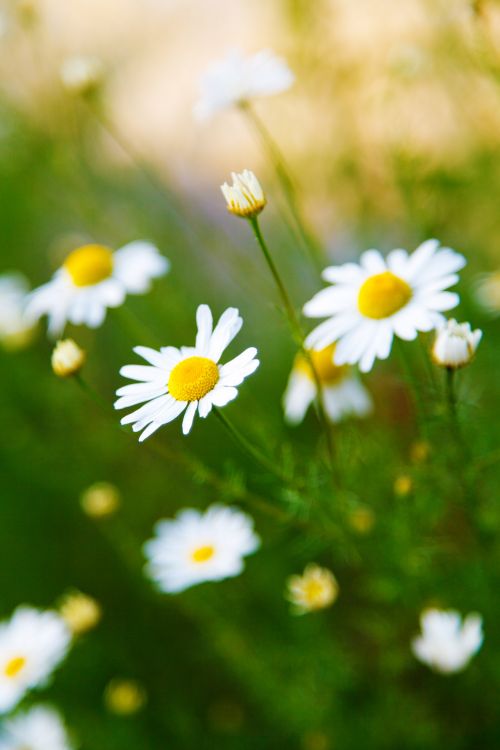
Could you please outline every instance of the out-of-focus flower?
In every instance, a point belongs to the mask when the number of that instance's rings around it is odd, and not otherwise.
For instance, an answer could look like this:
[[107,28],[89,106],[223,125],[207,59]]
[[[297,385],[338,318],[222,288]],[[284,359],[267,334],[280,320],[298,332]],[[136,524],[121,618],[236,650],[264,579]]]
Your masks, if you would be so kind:
[[19,607],[9,621],[0,624],[0,713],[9,712],[16,706],[28,690],[44,684],[55,669],[67,654],[71,641],[71,634],[65,622],[55,611],[41,611],[27,607]]
[[482,331],[478,329],[472,331],[469,323],[465,323],[459,324],[455,319],[449,319],[443,327],[438,330],[432,350],[432,358],[435,364],[450,369],[457,369],[465,366],[470,363],[474,356],[482,336]]
[[102,615],[102,611],[98,602],[93,598],[79,591],[74,591],[67,594],[63,599],[59,608],[59,613],[71,631],[75,635],[80,635],[94,628],[100,622]]
[[430,454],[431,448],[430,444],[426,441],[422,440],[419,440],[412,443],[410,447],[410,457],[413,462],[417,464],[420,463],[424,463],[428,458]]
[[496,272],[488,274],[482,277],[476,287],[476,297],[480,304],[487,310],[494,315],[500,315],[500,271],[496,271]]
[[51,360],[52,367],[55,374],[60,377],[69,377],[79,372],[85,362],[86,356],[85,351],[80,348],[73,339],[65,339],[57,342],[52,353]]
[[397,496],[401,497],[405,497],[412,491],[413,487],[413,481],[410,475],[402,474],[397,476],[394,482],[394,492]]
[[373,510],[367,506],[359,506],[351,511],[348,516],[348,522],[352,529],[359,535],[365,535],[370,533],[374,526],[376,518]]
[[[332,422],[337,422],[349,416],[365,417],[372,411],[373,405],[370,394],[348,366],[338,366],[333,363],[335,345],[331,344],[323,350],[309,352],[314,368],[322,387],[325,410],[328,417]],[[300,353],[296,356],[283,399],[286,422],[297,424],[302,421],[308,408],[317,396],[317,389],[315,379],[311,367],[304,354]]]
[[7,720],[0,731],[0,750],[71,750],[74,746],[69,737],[64,724],[59,714],[53,708],[46,706],[37,706],[24,713],[19,714]]
[[16,14],[21,24],[27,27],[33,25],[38,20],[40,12],[39,0],[17,0],[15,7]]
[[84,96],[93,92],[98,88],[102,81],[104,72],[102,61],[98,58],[94,56],[74,56],[63,61],[60,70],[60,78],[63,85],[66,90],[73,94]]
[[80,501],[82,508],[87,515],[94,518],[99,518],[111,515],[119,508],[121,500],[118,488],[109,482],[97,482],[89,487],[82,493]]
[[313,563],[307,565],[302,575],[294,575],[289,578],[287,584],[287,597],[292,603],[296,612],[302,614],[312,611],[323,609],[331,605],[336,599],[338,595],[339,589],[337,581],[332,572]]
[[186,509],[180,512],[174,520],[162,520],[155,527],[156,536],[145,544],[144,550],[148,561],[145,571],[156,583],[160,590],[166,593],[177,593],[204,581],[216,581],[239,575],[244,567],[243,557],[257,551],[260,541],[253,529],[253,521],[249,516],[234,508],[213,504],[204,514],[194,509]]
[[26,279],[20,273],[8,273],[0,276],[0,342],[4,348],[12,350],[20,349],[26,346],[31,342],[34,331],[33,322],[28,319],[25,313],[25,305],[29,287]]
[[421,624],[422,634],[412,641],[412,650],[417,659],[440,673],[453,673],[463,670],[480,648],[483,642],[482,619],[478,614],[469,614],[463,621],[459,613],[453,610],[443,611],[436,609],[429,609],[421,614]]
[[427,240],[410,255],[403,249],[393,250],[385,260],[377,250],[368,250],[362,254],[360,264],[352,263],[329,267],[323,273],[323,278],[334,285],[319,292],[304,306],[304,313],[309,317],[329,317],[313,330],[306,339],[306,346],[315,349],[321,349],[336,341],[335,364],[358,363],[362,372],[371,370],[376,358],[385,359],[389,356],[395,335],[404,340],[415,340],[418,331],[430,331],[444,321],[442,312],[455,307],[459,301],[458,294],[444,291],[458,281],[458,272],[465,264],[463,256],[448,248],[440,248],[438,240]]
[[114,252],[103,245],[91,244],[80,247],[70,253],[49,282],[36,289],[29,295],[26,313],[34,321],[47,314],[49,322],[49,336],[60,336],[67,322],[77,325],[84,324],[91,328],[98,328],[105,319],[106,309],[121,306],[127,294],[142,294],[149,291],[152,279],[165,275],[169,268],[169,261],[161,255],[155,246],[146,241],[135,241]]
[[227,204],[227,208],[230,213],[240,217],[249,219],[255,217],[262,211],[266,204],[266,199],[261,186],[253,172],[246,170],[239,174],[232,172],[233,185],[231,186],[226,182],[220,187]]
[[109,711],[121,715],[130,715],[136,713],[145,705],[147,698],[146,693],[143,687],[139,682],[129,679],[123,679],[115,678],[107,686],[104,695],[104,701]]
[[223,59],[212,64],[201,80],[201,87],[200,98],[194,108],[194,115],[201,120],[207,120],[221,110],[246,103],[258,97],[268,96],[283,92],[291,87],[294,81],[294,76],[284,60],[278,57],[272,51],[264,50],[250,56],[244,56],[239,50],[233,50]]
[[224,365],[217,364],[224,351],[240,330],[243,322],[236,308],[227,308],[214,329],[211,309],[206,305],[199,305],[196,316],[198,328],[195,347],[163,347],[158,351],[143,346],[135,347],[134,351],[149,362],[150,366],[128,365],[121,368],[120,372],[123,376],[141,382],[124,386],[117,390],[118,399],[114,405],[116,409],[127,408],[145,402],[143,406],[122,418],[121,424],[133,423],[134,433],[143,430],[139,440],[143,441],[163,425],[171,421],[185,411],[182,426],[183,435],[190,432],[196,411],[203,419],[209,414],[213,406],[222,407],[238,396],[237,387],[258,368],[257,350],[252,346]]

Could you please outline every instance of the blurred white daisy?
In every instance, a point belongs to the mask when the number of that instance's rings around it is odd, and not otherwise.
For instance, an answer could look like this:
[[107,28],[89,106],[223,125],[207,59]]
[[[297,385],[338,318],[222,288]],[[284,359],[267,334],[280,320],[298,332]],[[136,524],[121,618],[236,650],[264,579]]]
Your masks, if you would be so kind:
[[45,684],[53,671],[67,654],[71,640],[71,634],[63,619],[55,612],[38,610],[27,607],[19,607],[9,621],[0,624],[0,713],[9,712],[15,707],[29,689]]
[[245,56],[238,50],[231,50],[224,59],[213,63],[202,78],[200,97],[194,108],[194,115],[201,120],[208,119],[221,110],[245,103],[257,97],[268,96],[283,92],[291,87],[294,81],[294,76],[284,60],[268,50],[263,50],[253,55]]
[[294,611],[298,614],[324,609],[334,603],[338,596],[339,588],[337,581],[332,572],[311,562],[305,569],[303,574],[291,576],[287,582],[287,597],[294,607]]
[[500,271],[496,271],[491,273],[481,276],[477,282],[475,291],[478,302],[489,312],[494,316],[500,315]]
[[74,746],[70,741],[64,724],[60,716],[54,709],[44,706],[36,706],[28,711],[14,716],[5,722],[0,733],[0,750],[71,750]]
[[410,255],[404,250],[398,249],[391,251],[385,260],[378,250],[368,250],[361,255],[360,264],[352,263],[329,267],[323,273],[323,278],[332,284],[315,295],[304,307],[304,313],[309,317],[329,317],[311,332],[306,340],[306,346],[319,350],[337,341],[335,364],[358,363],[361,371],[366,372],[371,369],[376,358],[386,359],[390,353],[394,336],[407,340],[414,340],[419,331],[430,331],[444,321],[442,313],[455,307],[459,301],[458,295],[444,290],[458,282],[458,272],[466,263],[464,257],[449,248],[442,248],[437,240],[432,239],[423,243]]
[[49,323],[48,329],[50,336],[59,336],[68,322],[93,328],[99,327],[104,321],[107,308],[120,307],[127,294],[142,294],[149,291],[152,279],[162,276],[169,270],[169,262],[152,243],[142,241],[135,241],[114,252],[107,247],[97,244],[85,245],[71,252],[49,282],[34,290],[28,297],[27,314],[34,321],[47,314]]
[[29,289],[28,282],[22,274],[14,272],[0,275],[0,342],[6,349],[16,349],[23,348],[31,341],[34,331],[33,322],[26,317],[25,308],[26,300]]
[[[314,368],[322,387],[323,402],[327,416],[332,422],[337,422],[349,416],[365,417],[373,410],[372,400],[367,390],[353,372],[351,368],[345,365],[339,367],[333,363],[335,344],[331,344],[323,350],[309,352]],[[283,398],[283,403],[286,421],[292,424],[297,424],[302,421],[309,407],[318,394],[315,379],[309,363],[303,353],[299,353],[296,357],[294,363]]]
[[257,550],[261,542],[254,532],[252,519],[237,509],[213,504],[204,514],[194,509],[186,509],[178,513],[173,521],[162,520],[155,527],[156,536],[145,544],[144,550],[148,560],[146,571],[162,591],[168,593],[177,593],[201,582],[220,580],[240,574],[244,567],[243,558]]
[[470,363],[474,356],[482,336],[482,331],[478,329],[472,331],[470,324],[466,323],[459,324],[455,319],[449,319],[445,325],[438,330],[432,350],[432,359],[437,365],[451,369],[457,369],[465,366]]
[[221,408],[238,396],[237,388],[259,365],[256,348],[250,347],[224,365],[218,365],[220,357],[239,331],[243,322],[237,309],[228,307],[213,330],[212,312],[207,305],[199,305],[196,316],[198,328],[195,347],[163,347],[158,351],[142,346],[135,347],[134,351],[145,359],[150,366],[128,365],[121,368],[120,372],[123,376],[140,382],[118,388],[116,395],[120,397],[114,404],[116,409],[128,408],[144,402],[142,407],[122,418],[121,424],[132,423],[134,432],[142,431],[139,441],[143,441],[163,425],[173,420],[183,412],[182,432],[188,435],[196,412],[204,419],[214,406]]
[[472,657],[480,648],[483,642],[482,619],[478,614],[469,614],[463,621],[459,613],[453,610],[443,611],[436,609],[430,609],[423,612],[421,616],[421,625],[422,633],[412,641],[412,650],[417,659],[440,673],[451,673],[460,671],[466,667]]

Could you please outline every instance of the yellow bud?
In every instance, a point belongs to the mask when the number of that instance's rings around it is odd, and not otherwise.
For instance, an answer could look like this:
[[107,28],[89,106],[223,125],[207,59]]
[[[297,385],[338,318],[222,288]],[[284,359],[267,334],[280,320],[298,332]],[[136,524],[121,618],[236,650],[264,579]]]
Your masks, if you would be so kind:
[[412,491],[413,487],[413,481],[411,477],[407,475],[400,475],[395,479],[393,489],[394,487],[394,492],[397,496],[404,497],[408,495]]
[[69,377],[79,372],[85,362],[86,354],[71,338],[57,342],[52,354],[51,360],[52,368],[55,374],[60,377]]
[[147,697],[144,689],[136,680],[114,678],[107,686],[105,690],[104,697],[105,704],[109,711],[121,715],[129,715],[137,712],[145,705]]
[[366,506],[361,506],[352,510],[348,518],[349,523],[352,529],[359,535],[366,535],[370,533],[375,523],[375,515],[372,509]]
[[102,615],[102,611],[98,602],[91,597],[78,591],[74,591],[66,595],[61,604],[59,610],[60,614],[74,635],[80,635],[94,628],[99,622]]
[[89,487],[82,493],[80,502],[83,510],[87,515],[93,518],[99,518],[111,515],[119,508],[121,500],[119,490],[113,484],[106,482],[97,482]]
[[430,451],[430,446],[428,442],[424,441],[417,441],[412,444],[410,451],[410,456],[411,460],[415,463],[424,463],[427,459],[429,455]]

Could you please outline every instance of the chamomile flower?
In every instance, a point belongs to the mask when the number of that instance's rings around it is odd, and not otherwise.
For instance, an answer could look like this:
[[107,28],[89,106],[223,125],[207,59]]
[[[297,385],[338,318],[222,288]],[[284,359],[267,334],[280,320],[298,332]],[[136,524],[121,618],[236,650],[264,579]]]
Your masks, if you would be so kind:
[[33,322],[27,318],[25,310],[26,299],[29,289],[27,281],[22,274],[12,272],[0,275],[0,343],[7,349],[21,349],[31,341],[34,329]]
[[214,406],[223,407],[238,395],[237,387],[258,368],[257,350],[252,346],[224,365],[220,365],[219,361],[224,351],[240,330],[243,322],[237,309],[229,308],[224,312],[214,329],[211,309],[206,305],[199,305],[196,316],[198,328],[195,347],[163,347],[158,351],[140,345],[133,350],[147,361],[149,365],[128,365],[121,368],[120,373],[125,377],[139,382],[121,387],[117,391],[118,400],[114,404],[116,409],[128,408],[140,404],[144,405],[122,418],[121,424],[132,424],[135,432],[143,431],[139,439],[143,441],[163,425],[170,422],[184,412],[182,430],[185,435],[190,432],[196,412],[204,419]]
[[289,578],[287,584],[287,597],[294,606],[294,610],[297,614],[301,614],[326,608],[332,604],[338,596],[339,588],[336,578],[330,570],[312,563],[307,565],[302,575],[294,575]]
[[27,315],[36,320],[44,315],[48,315],[48,331],[50,336],[59,336],[68,322],[93,328],[99,327],[104,321],[107,308],[120,307],[127,294],[142,294],[149,291],[152,279],[162,276],[168,271],[169,261],[161,255],[155,246],[146,241],[135,241],[114,252],[103,245],[91,244],[80,247],[71,252],[49,282],[34,290],[29,296]]
[[231,186],[226,182],[220,187],[226,201],[228,211],[233,214],[241,218],[251,219],[257,216],[264,208],[266,204],[266,199],[260,183],[252,171],[245,170],[241,173],[232,173],[233,184]]
[[283,92],[290,88],[294,81],[294,76],[284,60],[278,57],[272,52],[268,50],[263,50],[253,55],[245,56],[238,50],[232,50],[225,58],[216,62],[210,67],[201,80],[201,89],[200,98],[194,109],[195,116],[201,120],[207,120],[220,111],[235,106],[243,104],[257,97],[268,96]]
[[482,331],[478,329],[473,331],[469,323],[464,323],[460,324],[454,319],[450,319],[438,330],[432,349],[432,358],[434,363],[442,367],[454,370],[464,367],[471,362],[482,337]]
[[204,581],[214,581],[236,576],[242,572],[244,565],[243,558],[257,550],[261,542],[254,532],[252,519],[237,509],[220,505],[212,505],[204,514],[194,509],[186,509],[178,513],[176,518],[170,521],[162,520],[155,527],[156,537],[145,544],[145,553],[148,560],[146,571],[164,593],[177,593]]
[[453,610],[443,611],[436,609],[429,609],[421,614],[421,624],[422,634],[415,638],[412,643],[412,650],[417,659],[440,673],[453,673],[463,670],[480,648],[483,642],[482,619],[478,614],[469,614],[463,621],[459,613]]
[[[353,373],[352,369],[346,365],[338,366],[333,363],[335,345],[331,344],[323,350],[309,352],[314,368],[322,387],[323,402],[327,416],[334,423],[350,416],[366,417],[372,410],[373,406],[372,400],[367,390]],[[296,355],[294,363],[283,398],[283,403],[286,421],[291,424],[297,424],[302,421],[308,408],[317,396],[317,387],[310,364],[302,353]]]
[[325,269],[322,277],[332,284],[315,295],[304,307],[304,313],[309,317],[329,317],[311,332],[306,340],[306,345],[318,351],[336,341],[335,363],[339,365],[359,363],[360,370],[366,372],[371,369],[376,358],[385,359],[389,356],[394,336],[407,340],[414,340],[419,331],[429,331],[439,326],[444,320],[442,313],[455,307],[459,301],[458,294],[445,291],[459,280],[457,272],[467,263],[462,256],[449,248],[442,248],[437,240],[432,239],[423,243],[410,255],[403,249],[392,250],[385,260],[378,250],[368,250],[362,254],[360,264],[350,263]]
[[70,741],[67,731],[59,714],[52,708],[45,706],[36,706],[28,711],[17,715],[6,721],[0,733],[0,750],[71,750],[74,746]]
[[71,634],[65,622],[56,612],[42,611],[27,607],[19,607],[10,620],[0,624],[0,713],[8,712],[16,706],[28,690],[44,684],[66,655],[71,641]]

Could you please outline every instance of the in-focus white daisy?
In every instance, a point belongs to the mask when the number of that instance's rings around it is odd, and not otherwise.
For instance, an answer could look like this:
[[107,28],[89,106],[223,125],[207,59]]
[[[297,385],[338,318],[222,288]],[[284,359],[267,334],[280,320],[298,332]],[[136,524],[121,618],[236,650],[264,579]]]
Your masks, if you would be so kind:
[[135,432],[143,431],[139,439],[143,441],[163,425],[173,420],[183,412],[182,432],[188,435],[196,412],[204,419],[214,406],[221,408],[238,396],[237,388],[259,365],[256,348],[250,347],[224,365],[218,364],[222,354],[240,330],[243,322],[236,308],[228,308],[222,315],[214,329],[211,310],[207,305],[199,305],[196,316],[198,328],[195,347],[163,347],[158,351],[142,346],[135,347],[134,351],[146,360],[150,365],[128,365],[121,368],[120,372],[123,376],[140,382],[121,387],[116,391],[119,398],[114,405],[116,409],[128,408],[144,402],[140,408],[122,418],[121,424],[132,424]]
[[439,366],[451,369],[458,369],[465,366],[470,363],[474,356],[482,336],[482,331],[478,329],[472,331],[470,324],[466,323],[459,324],[455,319],[449,319],[445,325],[438,330],[432,350],[432,359]]
[[18,703],[29,689],[45,684],[50,675],[67,654],[71,640],[71,634],[65,622],[57,613],[50,611],[41,611],[27,607],[19,607],[9,621],[0,624],[0,713],[11,711]]
[[[351,368],[345,365],[341,366],[335,365],[333,361],[335,344],[331,344],[323,350],[309,352],[315,371],[322,386],[323,402],[327,416],[334,423],[350,416],[366,417],[373,410],[373,404],[369,393],[353,372]],[[317,395],[317,389],[311,366],[303,354],[299,353],[296,357],[294,363],[283,398],[283,403],[286,421],[291,424],[297,424],[302,421],[309,407]]]
[[61,268],[56,271],[51,281],[34,290],[29,296],[27,313],[34,321],[47,314],[49,323],[48,331],[51,336],[59,336],[68,322],[93,328],[99,327],[104,321],[107,308],[120,307],[127,294],[142,294],[149,291],[152,279],[162,276],[169,270],[169,262],[152,243],[142,241],[135,241],[114,252],[104,245],[90,244],[77,248],[68,255]]
[[407,340],[414,340],[419,331],[430,331],[444,321],[442,313],[455,307],[459,301],[458,295],[445,290],[459,280],[457,272],[467,263],[462,256],[449,248],[442,248],[437,240],[432,239],[423,243],[410,255],[404,250],[398,249],[391,251],[385,260],[378,250],[368,250],[361,255],[360,264],[352,263],[329,267],[323,273],[323,278],[333,285],[317,293],[304,307],[304,313],[309,317],[329,317],[311,332],[306,340],[306,346],[319,350],[337,341],[335,364],[359,364],[361,371],[366,372],[371,369],[376,358],[386,359],[390,352],[394,336]]
[[49,706],[37,706],[24,713],[21,713],[7,720],[0,731],[0,750],[71,750],[74,746],[70,741],[67,731],[59,714]]
[[22,274],[13,272],[0,275],[0,341],[6,349],[21,349],[31,341],[34,329],[32,321],[27,318],[25,311],[26,300],[29,289],[28,282]]
[[177,593],[201,582],[220,580],[240,574],[244,567],[243,558],[257,550],[261,541],[254,532],[252,519],[237,509],[220,505],[212,505],[204,514],[194,509],[186,509],[178,513],[175,519],[170,521],[162,520],[155,527],[156,536],[145,544],[145,554],[148,559],[146,571],[162,591],[168,593]]
[[472,657],[480,648],[483,642],[482,619],[478,614],[469,614],[463,621],[459,613],[453,610],[443,611],[436,609],[430,609],[423,612],[420,618],[422,633],[412,641],[412,650],[417,659],[439,672],[444,673],[451,673],[463,670],[467,665]]
[[231,50],[224,59],[214,62],[204,75],[201,81],[200,97],[194,109],[195,116],[202,121],[208,119],[221,110],[243,104],[257,97],[268,96],[283,92],[291,87],[294,81],[294,76],[284,60],[268,50],[263,50],[253,55],[246,56],[237,50]]

